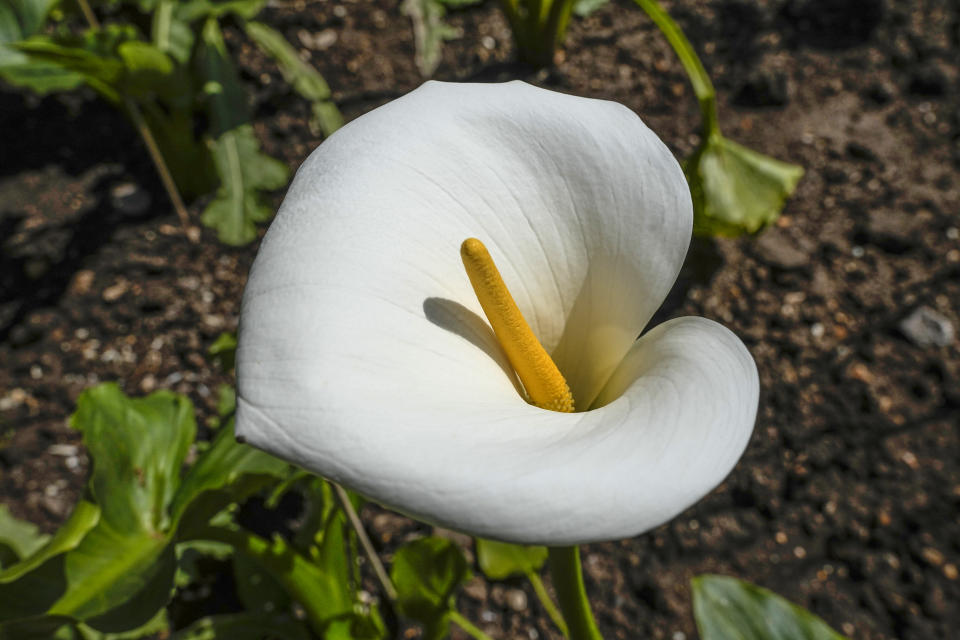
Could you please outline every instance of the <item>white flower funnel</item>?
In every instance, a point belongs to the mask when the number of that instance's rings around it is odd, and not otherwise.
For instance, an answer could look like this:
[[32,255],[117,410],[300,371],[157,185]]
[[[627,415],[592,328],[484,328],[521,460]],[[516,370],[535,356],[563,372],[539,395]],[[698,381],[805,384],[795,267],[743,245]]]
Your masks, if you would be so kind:
[[[331,136],[301,167],[255,261],[243,299],[237,364],[238,386],[237,434],[248,442],[412,516],[480,536],[514,542],[565,545],[633,536],[669,520],[717,486],[737,462],[752,432],[758,400],[758,377],[748,350],[729,330],[702,318],[669,321],[636,339],[671,287],[687,251],[693,212],[683,173],[669,151],[635,114],[619,104],[563,95],[516,82],[492,85],[431,83],[358,119]],[[525,317],[569,383],[579,413],[556,413],[529,405],[483,313],[460,260],[459,246],[469,236],[484,241]]]

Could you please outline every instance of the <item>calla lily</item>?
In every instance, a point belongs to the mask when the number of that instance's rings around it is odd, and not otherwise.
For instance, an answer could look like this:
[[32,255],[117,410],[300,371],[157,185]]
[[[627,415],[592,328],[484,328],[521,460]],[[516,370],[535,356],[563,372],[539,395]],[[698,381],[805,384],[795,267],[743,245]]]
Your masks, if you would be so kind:
[[[730,331],[709,320],[689,317],[670,320],[637,339],[673,284],[687,250],[692,226],[691,200],[682,171],[666,147],[633,112],[619,104],[559,94],[517,82],[490,85],[432,83],[363,116],[333,134],[301,167],[256,257],[243,299],[238,354],[237,437],[416,518],[484,537],[513,542],[564,545],[628,537],[662,524],[701,498],[729,474],[752,433],[758,399],[758,376],[748,349]],[[458,255],[462,240],[476,236],[488,247],[526,320],[569,384],[578,412],[557,413],[530,405],[486,320]]]

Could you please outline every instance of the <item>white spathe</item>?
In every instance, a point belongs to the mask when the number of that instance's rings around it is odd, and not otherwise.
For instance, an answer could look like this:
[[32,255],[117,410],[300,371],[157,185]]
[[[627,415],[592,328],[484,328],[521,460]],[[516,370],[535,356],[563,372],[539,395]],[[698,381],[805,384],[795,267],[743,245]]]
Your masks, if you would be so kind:
[[[514,542],[563,545],[629,537],[661,524],[695,503],[725,478],[743,452],[753,428],[758,401],[758,378],[753,360],[740,340],[720,325],[698,317],[672,320],[637,338],[672,286],[687,251],[693,212],[684,176],[670,152],[633,112],[619,104],[564,95],[517,82],[493,85],[430,83],[353,121],[320,146],[301,166],[256,258],[243,299],[237,360],[238,391],[237,434],[246,441],[414,517],[480,536]],[[525,317],[570,384],[580,412],[566,415],[528,405],[484,316],[460,260],[459,246],[469,236],[484,241]]]

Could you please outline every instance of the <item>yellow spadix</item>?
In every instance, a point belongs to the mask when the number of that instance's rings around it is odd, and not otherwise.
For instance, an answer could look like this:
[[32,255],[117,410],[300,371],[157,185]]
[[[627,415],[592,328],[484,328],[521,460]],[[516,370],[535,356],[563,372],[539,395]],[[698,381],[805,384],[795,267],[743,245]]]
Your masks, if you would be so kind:
[[483,310],[508,358],[524,387],[532,403],[541,408],[561,412],[574,412],[574,400],[567,383],[554,362],[536,337],[517,306],[484,244],[476,238],[469,238],[461,244],[461,257],[471,283]]

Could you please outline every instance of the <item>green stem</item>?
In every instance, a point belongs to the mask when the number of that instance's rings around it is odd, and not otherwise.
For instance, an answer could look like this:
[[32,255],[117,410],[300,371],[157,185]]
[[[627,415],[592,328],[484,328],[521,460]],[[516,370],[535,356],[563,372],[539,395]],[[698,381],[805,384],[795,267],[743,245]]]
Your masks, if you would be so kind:
[[564,636],[568,636],[568,630],[562,614],[559,610],[547,591],[545,586],[539,575],[533,571],[529,571],[527,576],[538,598],[545,609],[548,615]]
[[552,66],[554,60],[554,54],[557,48],[562,42],[573,7],[574,0],[501,0],[501,6],[510,24],[520,59],[539,68]]
[[549,547],[549,563],[554,586],[564,618],[567,624],[570,640],[603,640],[591,611],[583,580],[578,547]]
[[664,35],[685,68],[700,106],[704,135],[706,137],[719,131],[715,90],[707,73],[693,47],[680,28],[656,0],[634,0],[647,14]]
[[477,640],[492,640],[492,638],[486,634],[463,616],[458,611],[454,610],[449,613],[451,621],[459,626],[471,636]]
[[77,3],[85,19],[92,28],[96,30],[100,30],[100,25],[98,20],[92,9],[86,0],[77,0]]

